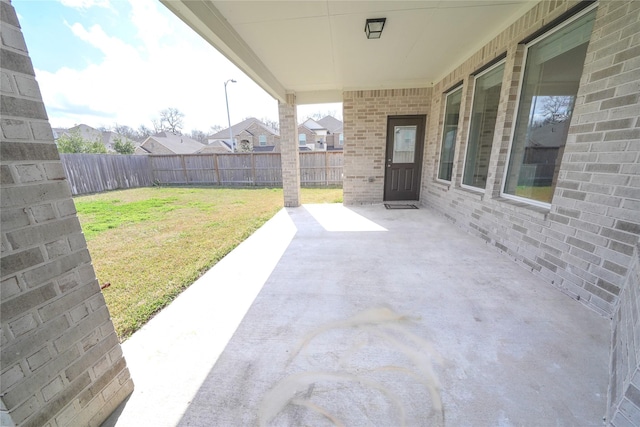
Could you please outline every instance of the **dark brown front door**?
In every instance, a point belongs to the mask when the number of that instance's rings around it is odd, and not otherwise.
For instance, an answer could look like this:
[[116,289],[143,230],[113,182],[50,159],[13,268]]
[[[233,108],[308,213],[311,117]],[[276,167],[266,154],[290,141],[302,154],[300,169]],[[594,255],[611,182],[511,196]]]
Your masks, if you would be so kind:
[[406,200],[418,200],[425,129],[426,116],[421,115],[417,116],[388,116],[387,134],[386,165],[384,201]]

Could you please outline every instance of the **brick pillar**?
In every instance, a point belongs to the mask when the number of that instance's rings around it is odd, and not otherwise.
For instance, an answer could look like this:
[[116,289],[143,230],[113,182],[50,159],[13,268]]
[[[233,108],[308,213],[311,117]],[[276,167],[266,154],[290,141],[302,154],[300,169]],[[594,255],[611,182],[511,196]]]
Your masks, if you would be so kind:
[[67,182],[15,10],[8,0],[0,0],[1,24],[0,78],[1,118],[0,122],[1,242],[0,271],[1,290],[0,297],[0,370],[0,424],[26,426],[98,426],[133,389],[119,343],[94,271]]
[[299,156],[297,128],[297,121],[296,100],[294,94],[288,94],[286,103],[279,102],[280,140],[281,152],[282,172],[284,195],[284,205],[287,207],[296,207],[300,206],[300,177]]

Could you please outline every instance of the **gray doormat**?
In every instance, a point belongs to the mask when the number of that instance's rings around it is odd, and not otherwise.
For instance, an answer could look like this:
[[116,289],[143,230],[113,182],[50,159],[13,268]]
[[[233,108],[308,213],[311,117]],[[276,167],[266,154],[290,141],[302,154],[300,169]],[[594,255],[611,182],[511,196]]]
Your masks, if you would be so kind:
[[415,205],[411,204],[386,204],[385,202],[384,207],[385,205],[386,209],[417,209],[419,208]]

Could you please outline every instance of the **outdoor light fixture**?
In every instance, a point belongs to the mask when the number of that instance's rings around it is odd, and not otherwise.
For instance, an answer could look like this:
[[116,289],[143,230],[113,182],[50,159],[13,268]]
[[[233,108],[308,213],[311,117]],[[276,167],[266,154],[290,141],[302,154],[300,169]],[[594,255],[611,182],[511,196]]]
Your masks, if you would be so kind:
[[235,145],[233,139],[232,131],[231,126],[229,108],[227,92],[227,85],[229,82],[234,83],[236,83],[236,81],[232,79],[228,79],[230,80],[225,81],[224,85],[225,91],[225,97],[227,110],[228,120],[229,130],[231,149],[232,147],[232,152],[235,153]]
[[379,39],[383,30],[386,20],[386,18],[377,18],[373,19],[367,19],[366,22],[365,29],[366,37],[369,39]]

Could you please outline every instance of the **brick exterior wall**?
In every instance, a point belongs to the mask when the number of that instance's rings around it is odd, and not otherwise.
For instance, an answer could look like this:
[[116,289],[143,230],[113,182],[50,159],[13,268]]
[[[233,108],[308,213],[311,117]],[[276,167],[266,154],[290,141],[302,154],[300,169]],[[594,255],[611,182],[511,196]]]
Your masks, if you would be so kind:
[[[316,140],[320,140],[323,138],[315,134],[315,133],[304,126],[300,125],[298,128],[298,135],[302,134],[306,135],[306,145],[313,145],[315,150],[322,150],[318,144],[316,144]],[[324,149],[331,147],[342,147],[339,143],[339,137],[340,133],[333,134],[329,133],[324,137]]]
[[307,128],[301,125],[297,128],[298,137],[297,135],[298,141],[299,144],[299,135],[302,134],[306,135],[306,145],[314,146],[315,144],[316,138],[316,134]]
[[284,207],[295,207],[300,206],[301,202],[300,195],[300,165],[298,143],[297,114],[297,109],[295,95],[287,94],[287,103],[279,102],[280,143],[281,147],[281,158],[284,200]]
[[430,88],[374,90],[343,92],[344,138],[344,167],[343,198],[345,204],[367,204],[383,202],[386,147],[386,129],[388,116],[403,115],[422,115],[430,113],[431,97],[432,92]]
[[[502,198],[500,195],[517,105],[517,93],[524,66],[524,47],[518,43],[573,6],[575,2],[554,3],[542,2],[435,86],[425,159],[422,202],[439,210],[457,224],[480,237],[568,294],[604,314],[612,315],[622,285],[627,275],[632,253],[640,231],[640,181],[637,176],[640,149],[637,111],[638,105],[637,67],[638,23],[638,2],[605,2],[599,7],[557,185],[550,210]],[[506,64],[500,106],[485,195],[460,189],[472,90],[471,72],[506,53]],[[444,110],[444,91],[461,81],[465,83],[452,184],[436,181]]]
[[15,11],[7,0],[1,0],[1,116],[0,164],[1,178],[1,278],[0,309],[1,333],[0,422],[4,425],[37,426],[98,426],[134,388],[92,265],[41,96]]
[[339,141],[339,137],[340,133],[329,133],[326,137],[326,143],[328,147],[340,147]]
[[640,255],[640,251],[636,250],[633,263],[630,267],[630,273],[620,293],[619,305],[613,318],[612,327],[611,378],[609,389],[609,408],[608,419],[617,427],[633,425],[640,425],[640,314]]
[[254,123],[248,128],[244,130],[240,133],[234,136],[235,140],[236,138],[239,144],[243,140],[247,140],[255,147],[260,147],[259,135],[263,135],[266,136],[266,146],[275,146],[274,152],[280,152],[280,137],[272,134],[262,128],[261,126]]

